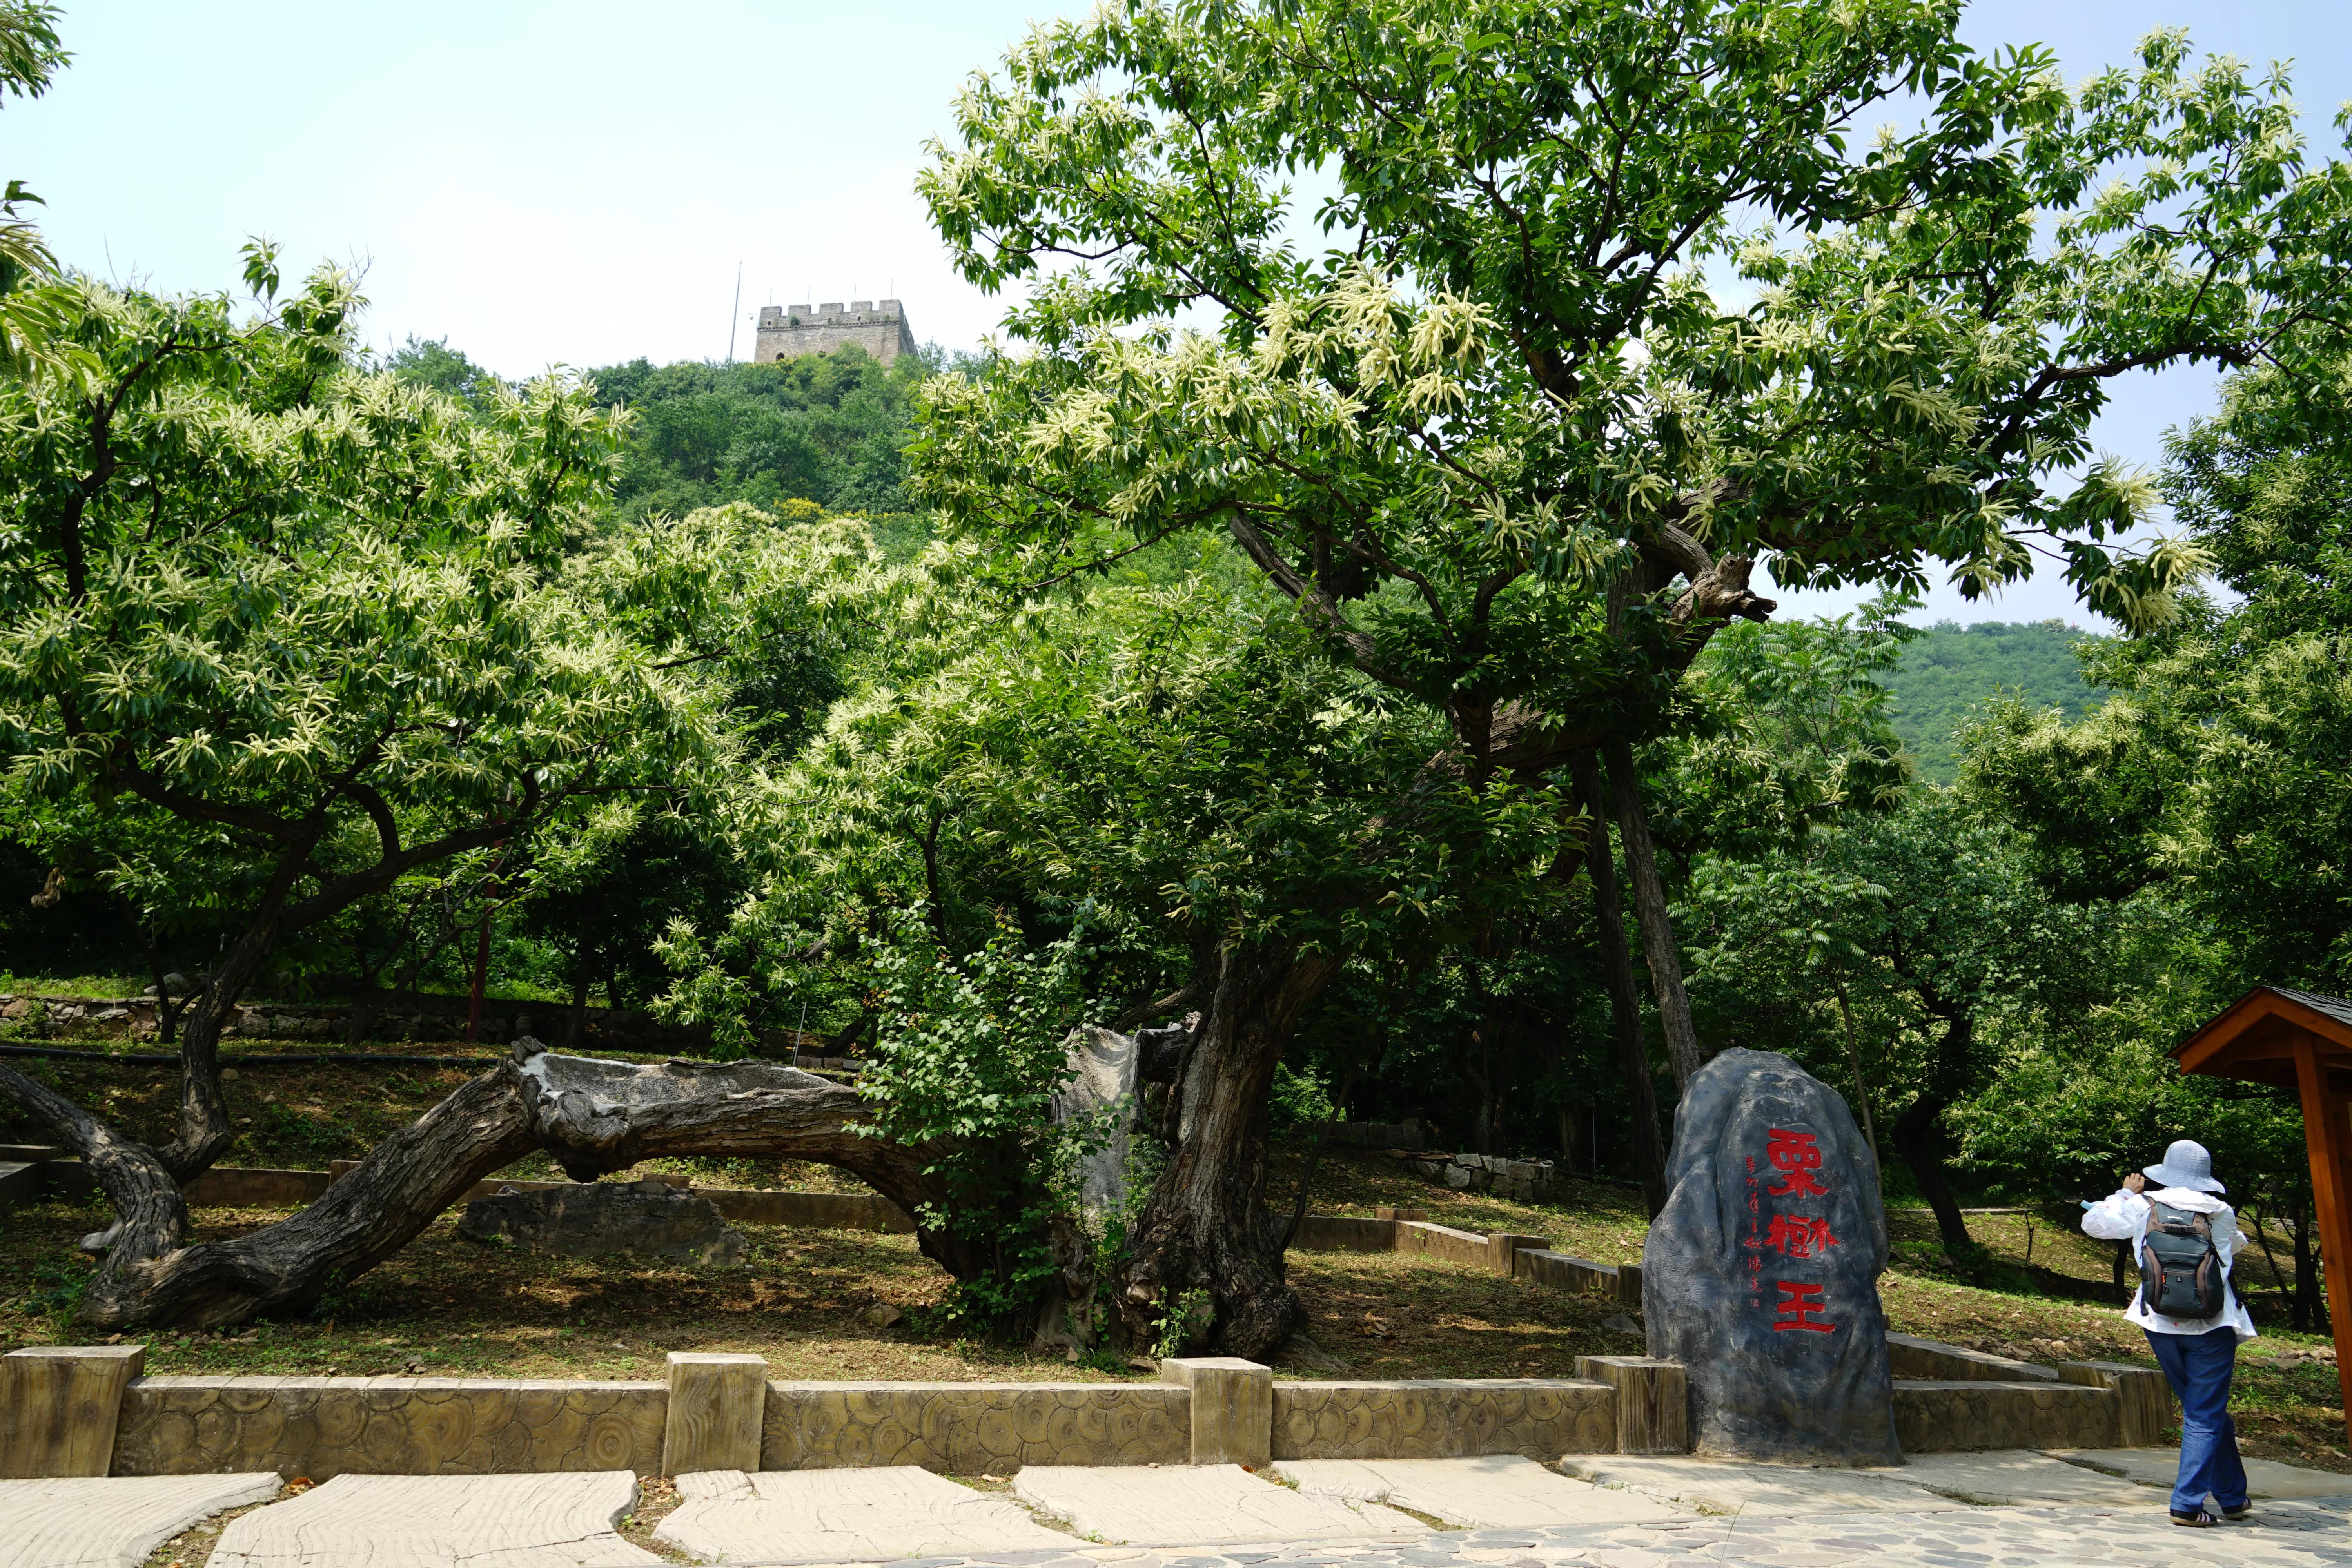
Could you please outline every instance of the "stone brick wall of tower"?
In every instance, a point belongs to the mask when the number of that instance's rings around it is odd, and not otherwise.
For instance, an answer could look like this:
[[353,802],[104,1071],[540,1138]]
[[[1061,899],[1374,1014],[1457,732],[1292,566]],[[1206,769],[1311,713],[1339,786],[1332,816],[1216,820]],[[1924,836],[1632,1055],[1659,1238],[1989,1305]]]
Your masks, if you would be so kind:
[[915,353],[917,346],[900,300],[889,300],[879,301],[831,302],[817,306],[762,307],[758,319],[753,352],[754,360],[767,362],[811,353],[823,353],[855,345],[886,366],[902,353]]

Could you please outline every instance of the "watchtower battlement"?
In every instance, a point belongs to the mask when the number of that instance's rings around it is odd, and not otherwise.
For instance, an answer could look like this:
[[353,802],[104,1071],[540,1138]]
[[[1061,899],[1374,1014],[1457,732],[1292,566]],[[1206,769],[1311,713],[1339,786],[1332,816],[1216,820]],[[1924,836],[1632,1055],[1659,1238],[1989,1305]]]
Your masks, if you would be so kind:
[[758,316],[753,358],[763,363],[805,354],[827,353],[854,344],[886,366],[902,353],[912,353],[917,348],[901,300],[886,300],[878,301],[828,302],[814,308],[806,304],[762,307]]

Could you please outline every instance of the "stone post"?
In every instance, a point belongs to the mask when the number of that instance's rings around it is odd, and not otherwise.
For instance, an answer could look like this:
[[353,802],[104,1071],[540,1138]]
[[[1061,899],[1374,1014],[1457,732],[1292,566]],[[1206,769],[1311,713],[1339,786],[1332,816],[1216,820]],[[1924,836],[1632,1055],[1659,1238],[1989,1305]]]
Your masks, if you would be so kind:
[[144,1345],[52,1346],[20,1349],[0,1357],[0,1479],[105,1477],[110,1471],[122,1399],[128,1384],[143,1372]]
[[1620,1304],[1640,1310],[1643,1303],[1643,1268],[1638,1264],[1618,1266],[1616,1299]]
[[714,1470],[759,1471],[768,1369],[763,1358],[753,1354],[674,1352],[668,1354],[668,1395],[661,1470],[668,1477]]
[[1515,1254],[1521,1249],[1549,1249],[1552,1244],[1549,1237],[1496,1231],[1488,1236],[1489,1265],[1496,1271],[1507,1277],[1515,1274]]
[[2059,1376],[2064,1383],[2111,1389],[2117,1394],[2120,1405],[2120,1446],[2128,1447],[2163,1447],[2165,1428],[2179,1425],[2178,1406],[2165,1374],[2158,1369],[2100,1362],[2063,1362],[2059,1367]]
[[1576,1364],[1578,1377],[1611,1384],[1616,1389],[1616,1451],[1622,1454],[1687,1453],[1690,1447],[1688,1429],[1688,1387],[1684,1367],[1674,1362],[1643,1357],[1579,1356]]
[[1265,1468],[1271,1460],[1271,1368],[1239,1358],[1167,1358],[1160,1363],[1161,1380],[1190,1389],[1191,1464],[1234,1463],[1255,1469]]

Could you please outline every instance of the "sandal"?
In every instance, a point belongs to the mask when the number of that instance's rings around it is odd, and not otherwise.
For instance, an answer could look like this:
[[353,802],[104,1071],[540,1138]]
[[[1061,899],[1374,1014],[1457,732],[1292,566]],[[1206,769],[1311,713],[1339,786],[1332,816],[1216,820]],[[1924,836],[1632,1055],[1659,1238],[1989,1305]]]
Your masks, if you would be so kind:
[[2202,1528],[2218,1526],[2222,1521],[2201,1507],[2190,1512],[2170,1511],[2169,1516],[2174,1525],[2186,1528]]

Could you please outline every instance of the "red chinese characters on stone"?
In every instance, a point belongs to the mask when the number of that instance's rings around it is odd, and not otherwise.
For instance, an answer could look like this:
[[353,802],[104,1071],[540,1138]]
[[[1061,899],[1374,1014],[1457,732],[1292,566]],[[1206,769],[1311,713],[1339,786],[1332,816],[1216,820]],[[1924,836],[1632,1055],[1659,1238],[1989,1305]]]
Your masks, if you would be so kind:
[[1763,1238],[1765,1246],[1777,1249],[1784,1257],[1800,1258],[1810,1258],[1838,1245],[1840,1240],[1831,1232],[1825,1216],[1774,1215]]
[[1767,1189],[1772,1195],[1780,1197],[1827,1195],[1827,1189],[1814,1173],[1820,1169],[1823,1160],[1814,1134],[1775,1128],[1768,1130],[1767,1158],[1773,1167],[1782,1173],[1780,1183]]
[[1760,1184],[1756,1174],[1757,1163],[1753,1154],[1745,1157],[1748,1215],[1746,1226],[1747,1234],[1742,1245],[1748,1253],[1748,1287],[1751,1306],[1761,1306],[1760,1251],[1763,1245],[1759,1222],[1760,1211]]
[[1822,1299],[1824,1286],[1777,1279],[1774,1283],[1780,1294],[1774,1328],[1775,1332],[1797,1330],[1824,1333],[1835,1332],[1836,1325],[1822,1315],[1825,1310]]

